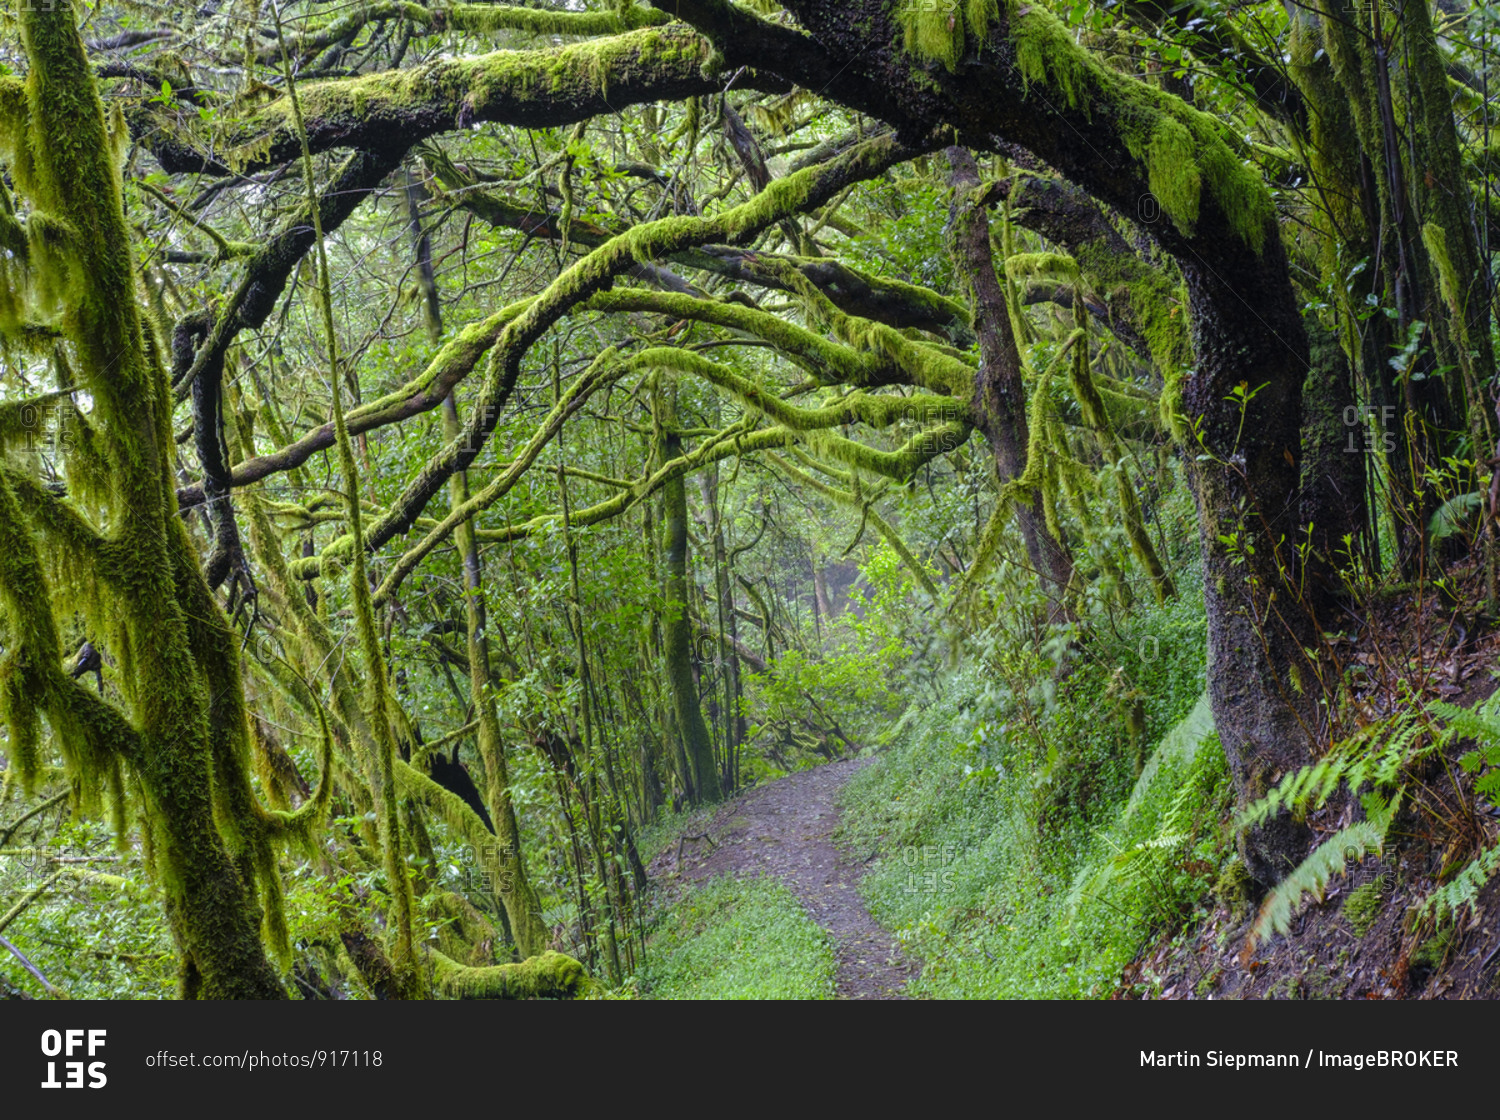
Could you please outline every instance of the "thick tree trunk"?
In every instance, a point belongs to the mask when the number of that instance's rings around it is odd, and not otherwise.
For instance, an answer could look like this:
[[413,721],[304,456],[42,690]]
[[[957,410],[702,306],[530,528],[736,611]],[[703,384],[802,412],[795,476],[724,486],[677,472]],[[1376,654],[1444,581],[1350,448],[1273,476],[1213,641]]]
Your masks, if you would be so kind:
[[[970,290],[974,304],[973,323],[980,342],[981,358],[972,404],[976,425],[989,444],[1001,486],[1024,475],[1030,454],[1026,391],[1006,298],[995,271],[987,211],[977,195],[981,185],[973,155],[961,147],[949,147],[946,153],[950,168],[952,248],[954,259]],[[1049,617],[1057,621],[1067,617],[1066,599],[1073,576],[1072,555],[1047,524],[1040,490],[1023,496],[1015,503],[1015,515],[1031,565],[1049,589]]]
[[1310,343],[1310,367],[1304,390],[1302,489],[1301,523],[1310,526],[1309,587],[1319,613],[1332,621],[1337,599],[1346,585],[1341,573],[1354,567],[1363,558],[1367,521],[1367,462],[1371,453],[1383,450],[1383,444],[1376,444],[1355,401],[1353,371],[1336,335],[1310,316],[1305,321]]
[[[1311,761],[1322,744],[1315,668],[1304,651],[1317,645],[1318,623],[1302,587],[1300,503],[1301,391],[1309,364],[1306,339],[1293,298],[1279,234],[1269,231],[1262,253],[1256,254],[1226,231],[1216,262],[1181,261],[1189,288],[1197,369],[1185,386],[1184,405],[1200,455],[1194,471],[1205,572],[1205,593],[1209,630],[1209,691],[1216,723],[1242,801],[1261,797],[1282,775]],[[1242,839],[1241,852],[1254,879],[1274,884],[1300,860],[1310,832],[1283,816]]]
[[[664,663],[685,767],[678,777],[689,800],[695,804],[716,801],[721,797],[721,785],[708,730],[702,715],[691,661],[691,625],[687,587],[688,559],[688,530],[686,488],[682,476],[676,476],[663,486],[665,600],[662,624]],[[681,440],[676,433],[675,386],[665,386],[661,393],[662,461],[670,461],[682,455]]]
[[[200,572],[194,549],[172,506],[171,389],[140,319],[114,146],[70,5],[33,5],[18,14],[28,63],[26,124],[7,139],[25,150],[3,153],[18,190],[58,229],[66,229],[71,285],[59,326],[73,346],[79,382],[94,398],[90,416],[103,480],[90,506],[105,511],[111,534],[107,539],[61,503],[51,505],[51,516],[67,515],[74,528],[69,557],[87,571],[110,610],[88,618],[90,631],[104,635],[109,646],[130,651],[120,690],[131,699],[128,713],[91,696],[62,673],[49,586],[11,483],[0,476],[0,583],[12,638],[5,676],[27,666],[37,680],[20,711],[13,686],[5,701],[13,751],[35,737],[38,708],[59,733],[76,790],[97,802],[97,783],[111,781],[123,801],[122,760],[131,765],[152,831],[151,853],[179,952],[180,995],[202,998],[285,998],[262,946],[255,878],[276,870],[267,827],[246,802],[249,792],[245,725],[236,646]],[[22,486],[33,505],[41,496]]]

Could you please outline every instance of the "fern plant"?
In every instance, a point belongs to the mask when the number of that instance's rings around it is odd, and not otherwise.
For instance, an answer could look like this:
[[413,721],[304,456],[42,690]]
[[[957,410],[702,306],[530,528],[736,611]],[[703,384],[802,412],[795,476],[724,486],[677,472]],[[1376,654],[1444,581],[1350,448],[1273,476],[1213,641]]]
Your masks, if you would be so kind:
[[[1451,730],[1461,736],[1475,740],[1477,747],[1460,756],[1459,763],[1466,773],[1482,772],[1475,783],[1475,792],[1495,803],[1500,803],[1500,720],[1495,713],[1500,701],[1500,692],[1469,710],[1444,702],[1432,703],[1429,710],[1446,721]],[[1440,922],[1455,916],[1462,909],[1476,905],[1479,892],[1500,869],[1500,844],[1491,843],[1447,882],[1427,897],[1417,909],[1417,920],[1435,919]]]
[[1374,793],[1367,794],[1363,800],[1367,819],[1349,825],[1326,840],[1267,895],[1249,933],[1245,951],[1247,955],[1259,943],[1278,933],[1287,932],[1307,897],[1321,902],[1332,879],[1345,873],[1350,860],[1359,861],[1373,851],[1378,853],[1382,850],[1387,832],[1401,801],[1403,791],[1399,790],[1387,800]]
[[1247,807],[1237,823],[1241,829],[1259,825],[1285,811],[1300,819],[1326,803],[1342,785],[1357,795],[1366,785],[1386,789],[1400,784],[1404,770],[1412,763],[1433,753],[1446,739],[1446,734],[1421,712],[1402,714],[1367,725],[1336,745],[1320,760],[1287,776],[1263,798]]
[[1439,751],[1450,739],[1453,731],[1439,726],[1428,711],[1404,712],[1369,725],[1337,744],[1322,759],[1285,777],[1274,789],[1242,812],[1238,824],[1242,829],[1260,824],[1285,811],[1300,819],[1325,804],[1342,787],[1361,797],[1366,819],[1347,826],[1328,838],[1267,895],[1246,939],[1245,954],[1274,934],[1286,932],[1308,898],[1321,901],[1332,879],[1345,873],[1351,860],[1357,862],[1383,849],[1386,834],[1401,802],[1412,764]]
[[1469,710],[1444,702],[1433,703],[1428,710],[1444,719],[1449,727],[1461,736],[1473,739],[1480,745],[1460,757],[1460,763],[1465,772],[1474,773],[1489,767],[1475,782],[1475,791],[1493,802],[1500,803],[1500,721],[1493,710],[1500,701],[1499,692]]
[[[1085,899],[1101,898],[1112,887],[1120,889],[1119,899],[1129,910],[1154,921],[1168,923],[1183,916],[1192,899],[1183,891],[1180,871],[1202,838],[1206,819],[1218,819],[1212,800],[1227,774],[1206,691],[1194,709],[1164,736],[1143,769],[1119,820],[1121,834],[1100,838],[1114,853],[1076,877],[1068,902],[1069,912],[1077,914]],[[1139,837],[1145,822],[1136,819],[1145,802],[1176,782],[1175,790],[1146,838],[1130,843],[1131,833]]]

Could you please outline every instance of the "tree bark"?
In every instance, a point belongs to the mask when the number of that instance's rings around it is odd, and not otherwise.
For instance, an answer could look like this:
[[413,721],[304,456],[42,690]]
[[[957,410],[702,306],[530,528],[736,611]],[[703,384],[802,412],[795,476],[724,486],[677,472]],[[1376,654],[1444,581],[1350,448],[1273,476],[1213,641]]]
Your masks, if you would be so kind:
[[[962,147],[948,147],[951,222],[954,259],[972,294],[974,325],[980,341],[981,360],[972,403],[976,426],[989,444],[1001,486],[1024,475],[1031,449],[1027,415],[1027,398],[1019,354],[1004,293],[995,271],[987,212],[978,198],[981,185],[974,157]],[[1031,565],[1049,589],[1049,617],[1058,622],[1069,617],[1066,602],[1073,575],[1071,552],[1048,526],[1040,490],[1016,500],[1015,515]]]
[[[687,590],[688,570],[688,520],[685,482],[680,475],[667,482],[663,489],[665,596],[663,619],[663,655],[685,767],[679,778],[693,805],[716,801],[723,795],[708,729],[702,715],[691,661],[692,631]],[[676,432],[676,387],[664,386],[660,393],[663,462],[682,455],[681,438]]]

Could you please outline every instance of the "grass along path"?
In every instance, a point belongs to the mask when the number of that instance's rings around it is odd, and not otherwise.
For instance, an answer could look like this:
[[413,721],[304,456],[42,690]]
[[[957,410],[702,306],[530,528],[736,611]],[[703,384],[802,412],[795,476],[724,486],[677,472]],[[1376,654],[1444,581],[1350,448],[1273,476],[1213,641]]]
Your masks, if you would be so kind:
[[868,760],[848,760],[803,771],[749,791],[722,806],[703,830],[708,839],[686,839],[660,853],[652,862],[651,877],[679,888],[726,875],[740,881],[772,875],[792,891],[810,916],[833,939],[837,961],[835,995],[842,999],[905,999],[903,988],[917,973],[917,965],[903,957],[895,938],[874,921],[856,890],[865,868],[843,856],[830,837],[840,818],[836,800],[839,791]]

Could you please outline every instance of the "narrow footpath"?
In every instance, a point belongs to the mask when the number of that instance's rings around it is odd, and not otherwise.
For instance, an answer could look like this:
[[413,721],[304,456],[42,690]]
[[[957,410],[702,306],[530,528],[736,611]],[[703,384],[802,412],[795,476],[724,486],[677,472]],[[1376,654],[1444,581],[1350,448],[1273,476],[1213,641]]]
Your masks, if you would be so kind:
[[838,964],[836,993],[839,999],[903,999],[905,984],[918,973],[917,965],[903,956],[895,938],[876,923],[856,891],[864,866],[848,859],[833,845],[832,833],[838,822],[837,794],[859,768],[871,761],[855,759],[820,766],[753,789],[725,804],[710,821],[702,837],[686,837],[653,860],[652,878],[675,879],[678,885],[694,883],[726,873],[741,878],[762,874],[775,875],[797,896],[812,919],[828,931],[834,940]]

